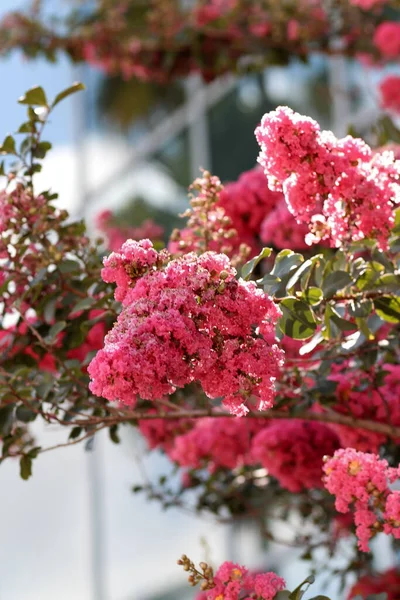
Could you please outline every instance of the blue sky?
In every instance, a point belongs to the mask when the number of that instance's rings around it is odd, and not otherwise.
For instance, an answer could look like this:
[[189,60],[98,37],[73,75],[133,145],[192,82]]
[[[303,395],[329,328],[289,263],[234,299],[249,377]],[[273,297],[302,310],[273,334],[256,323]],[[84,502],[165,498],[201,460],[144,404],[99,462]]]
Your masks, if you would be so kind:
[[[17,100],[26,90],[35,85],[40,85],[45,89],[49,99],[76,79],[76,75],[71,64],[67,58],[63,57],[54,65],[43,60],[26,60],[20,52],[14,52],[7,57],[0,60],[0,79],[1,83],[0,106],[0,138],[16,129],[24,117],[24,107],[17,104]],[[73,139],[72,116],[74,101],[69,99],[59,106],[48,129],[48,136],[54,144],[71,143]],[[1,0],[0,7],[0,18],[8,12],[26,5],[26,0]],[[52,0],[53,6],[58,0]]]

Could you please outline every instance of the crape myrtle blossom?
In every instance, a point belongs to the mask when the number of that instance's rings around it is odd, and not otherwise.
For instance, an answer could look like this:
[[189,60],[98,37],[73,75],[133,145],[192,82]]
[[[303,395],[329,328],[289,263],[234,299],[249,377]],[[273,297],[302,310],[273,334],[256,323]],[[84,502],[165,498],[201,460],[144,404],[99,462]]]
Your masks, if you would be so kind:
[[260,236],[263,243],[268,246],[271,245],[278,249],[284,249],[289,248],[295,250],[306,250],[308,246],[305,240],[308,233],[308,228],[306,224],[302,223],[297,223],[294,217],[289,211],[285,201],[282,199],[263,221],[261,224]]
[[353,509],[359,548],[364,552],[369,552],[369,540],[380,531],[391,534],[396,538],[400,538],[400,492],[390,490],[390,485],[399,478],[400,468],[389,467],[386,460],[380,459],[378,455],[360,452],[350,448],[338,449],[332,458],[327,458],[324,467],[325,476],[324,481],[326,489],[336,497],[335,504],[337,510],[342,513],[346,513]]
[[323,487],[322,476],[323,456],[332,454],[339,446],[339,442],[335,433],[324,424],[304,421],[298,419],[288,420],[273,420],[270,425],[262,429],[252,440],[252,457],[254,462],[259,462],[268,472],[278,480],[282,487],[292,492],[299,492],[303,490]]
[[400,113],[400,76],[389,75],[381,82],[379,87],[381,96],[381,104],[383,108],[390,112],[398,114]]
[[224,189],[219,178],[204,170],[202,176],[196,179],[190,187],[190,207],[180,216],[187,218],[187,225],[182,229],[175,229],[172,233],[168,248],[169,252],[176,257],[192,252],[200,253],[209,250],[219,253],[223,253],[229,256],[233,264],[243,262],[251,249],[244,243],[247,239],[241,239],[224,207],[219,205],[221,196]]
[[354,584],[349,593],[347,599],[350,600],[353,598],[361,596],[365,598],[375,594],[385,593],[387,596],[387,600],[397,600],[400,596],[400,573],[395,567],[385,572],[381,573],[368,574],[363,576]]
[[374,35],[373,42],[384,58],[390,59],[394,59],[400,56],[400,24],[393,21],[386,21],[377,26]]
[[282,193],[269,190],[262,168],[258,167],[245,172],[241,174],[237,181],[226,184],[220,193],[217,205],[224,209],[226,215],[231,219],[232,225],[236,230],[239,241],[248,245],[252,250],[253,254],[258,253],[260,246],[260,237],[261,227],[264,220],[277,206],[283,199]]
[[107,249],[111,251],[118,251],[124,242],[128,239],[138,240],[142,239],[161,240],[165,229],[150,219],[147,219],[137,226],[122,226],[114,222],[114,216],[111,210],[103,210],[97,215],[95,223],[97,229],[104,235]]
[[[174,256],[192,251],[212,250],[225,253],[230,257],[233,264],[242,262],[247,252],[252,256],[257,255],[263,245],[272,245],[278,249],[290,248],[300,250],[308,247],[304,240],[309,228],[304,224],[298,224],[293,216],[288,210],[282,193],[270,191],[263,171],[259,166],[241,174],[237,181],[227,183],[223,186],[218,178],[204,171],[203,176],[195,181],[191,188],[198,192],[197,196],[191,198],[191,208],[182,215],[189,218],[187,226],[180,230],[174,230],[168,249]],[[207,248],[204,247],[207,239]]]
[[329,239],[332,246],[340,247],[345,242],[367,238],[375,238],[382,249],[387,249],[387,239],[394,222],[394,210],[400,199],[399,175],[400,162],[396,161],[392,152],[373,153],[370,147],[362,140],[348,136],[339,140],[330,131],[321,131],[317,122],[292,111],[287,107],[278,107],[275,111],[265,114],[256,131],[256,137],[261,149],[258,160],[264,169],[271,190],[283,191],[289,210],[299,222],[308,224],[310,232],[306,240],[309,244]]
[[369,10],[382,7],[386,4],[387,0],[350,0],[350,4],[351,4],[360,8],[366,11]]
[[[386,423],[389,415],[391,423],[394,427],[400,425],[400,365],[389,364],[376,365],[368,371],[352,367],[351,362],[347,360],[339,364],[333,364],[328,379],[337,383],[335,394],[337,402],[333,407],[335,411],[344,414],[351,414],[354,418],[371,420],[375,422]],[[364,452],[379,452],[379,448],[387,441],[387,437],[381,433],[343,425],[330,424],[329,426],[338,434],[342,447],[351,447]]]
[[155,400],[169,394],[191,382],[198,381],[206,395],[213,399],[223,397],[224,404],[233,414],[244,415],[253,405],[261,410],[272,407],[274,399],[274,385],[283,361],[283,351],[275,344],[274,327],[281,313],[270,298],[253,283],[235,279],[236,272],[225,255],[207,252],[199,256],[192,253],[168,262],[167,252],[157,253],[148,239],[137,242],[128,239],[119,253],[112,253],[104,262],[103,277],[107,282],[116,281],[115,298],[122,302],[124,307],[116,323],[105,339],[105,344],[89,365],[88,371],[92,380],[89,388],[94,394],[133,407],[138,396],[147,400]]
[[260,573],[256,574],[249,573],[248,569],[240,565],[229,562],[224,562],[218,569],[213,577],[214,588],[200,593],[195,600],[239,600],[253,598],[260,600],[273,600],[278,592],[284,590],[286,584],[284,580],[273,572]]
[[265,425],[262,420],[254,419],[235,419],[222,417],[217,419],[209,418],[198,419],[191,430],[176,437],[168,454],[171,459],[182,467],[188,467],[192,469],[206,467],[212,472],[218,467],[233,469],[244,464],[248,459],[252,436]]

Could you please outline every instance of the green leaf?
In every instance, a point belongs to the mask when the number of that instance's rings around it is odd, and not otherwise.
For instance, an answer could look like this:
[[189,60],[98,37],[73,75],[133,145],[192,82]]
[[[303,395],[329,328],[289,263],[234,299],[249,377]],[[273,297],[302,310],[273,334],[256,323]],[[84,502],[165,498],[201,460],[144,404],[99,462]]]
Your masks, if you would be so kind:
[[21,104],[25,104],[33,106],[42,106],[46,107],[48,104],[46,96],[43,88],[39,86],[35,86],[29,90],[22,96],[19,98],[18,102]]
[[295,298],[285,298],[279,305],[282,311],[283,315],[279,321],[279,327],[283,333],[295,339],[306,339],[312,336],[317,327],[314,315],[309,306],[304,302]]
[[46,344],[47,343],[52,343],[56,340],[57,336],[60,332],[64,330],[67,325],[68,324],[64,321],[60,321],[56,323],[50,328],[50,329],[48,334],[45,339]]
[[400,276],[393,273],[385,273],[379,277],[375,280],[374,285],[375,288],[397,291],[400,289]]
[[90,308],[96,303],[96,299],[92,297],[86,297],[88,298],[81,299],[73,308],[71,312],[74,313],[89,309]]
[[299,354],[302,356],[307,354],[311,352],[322,342],[324,338],[321,332],[319,330],[310,340],[310,341],[303,345],[299,350]]
[[69,259],[65,259],[57,265],[59,270],[63,273],[68,273],[77,272],[81,270],[81,267],[80,263],[74,260]]
[[360,299],[354,299],[350,301],[349,308],[349,312],[351,316],[360,318],[364,316],[364,318],[369,316],[373,309],[373,304],[371,300],[362,298]]
[[35,124],[30,121],[24,123],[18,128],[17,133],[28,133],[33,134],[31,133],[35,132]]
[[289,595],[289,599],[292,600],[301,600],[302,597],[304,593],[303,589],[302,591],[303,586],[307,585],[308,586],[314,583],[315,579],[314,576],[309,576]]
[[35,420],[37,415],[34,411],[27,407],[23,405],[21,405],[17,407],[16,412],[16,418],[24,423],[28,423],[33,421]]
[[52,144],[50,142],[44,141],[39,143],[35,148],[34,146],[34,153],[35,157],[41,159],[45,158],[46,155],[48,151],[52,148]]
[[4,140],[2,145],[0,149],[0,153],[3,154],[15,154],[16,150],[16,147],[14,138],[10,135],[8,135]]
[[50,325],[53,323],[55,316],[56,306],[58,299],[58,297],[53,297],[48,300],[48,301],[45,306],[43,312],[43,316],[46,323]]
[[0,432],[2,436],[8,436],[11,432],[13,421],[13,416],[15,404],[12,403],[0,408]]
[[260,252],[261,253],[246,263],[242,268],[241,274],[243,279],[248,280],[250,276],[253,272],[255,268],[259,263],[262,260],[269,257],[272,252],[272,248],[265,248]]
[[73,94],[79,91],[84,90],[85,90],[85,86],[83,83],[77,82],[71,86],[67,88],[61,92],[57,95],[52,103],[53,108],[60,102],[64,99]]
[[321,289],[316,287],[311,286],[303,291],[299,297],[309,304],[312,305],[316,305],[320,303],[323,298],[323,293]]
[[304,261],[304,257],[300,254],[296,253],[290,250],[282,250],[276,257],[274,266],[271,272],[271,274],[277,277],[281,278],[286,275],[287,275],[296,268]]
[[118,427],[117,425],[113,425],[109,430],[109,436],[113,443],[118,444],[120,443],[120,439],[118,435]]
[[277,291],[281,282],[281,279],[272,275],[268,273],[261,278],[261,279],[257,280],[257,284],[263,286],[264,291],[273,294]]
[[[356,324],[351,323],[348,321],[342,318],[332,306],[328,305],[325,312],[325,321],[326,331],[328,338],[335,337],[342,331],[355,331],[357,328]],[[336,326],[332,330],[332,325]]]
[[315,262],[316,258],[316,257],[311,258],[313,259],[309,259],[302,263],[301,265],[291,277],[288,282],[287,287],[287,289],[290,289],[295,286],[302,276],[306,274],[313,266]]
[[391,323],[396,323],[400,322],[400,298],[396,297],[386,296],[382,296],[382,297],[375,299],[374,302],[375,309],[377,314],[384,320]]
[[338,270],[340,271],[334,271],[327,276],[324,280],[322,284],[322,290],[325,297],[328,298],[332,297],[337,291],[341,290],[349,285],[353,283],[353,279],[347,272]]
[[45,401],[53,387],[54,387],[54,382],[52,377],[47,373],[48,376],[47,381],[43,381],[42,383],[37,386],[37,393],[42,402]]
[[78,426],[75,426],[71,431],[69,436],[69,440],[73,440],[79,438],[82,432],[82,428]]
[[31,457],[27,455],[23,455],[20,460],[20,475],[23,480],[28,480],[31,475],[32,475],[32,459]]
[[274,596],[274,600],[290,600],[290,593],[288,590],[284,590],[279,592]]

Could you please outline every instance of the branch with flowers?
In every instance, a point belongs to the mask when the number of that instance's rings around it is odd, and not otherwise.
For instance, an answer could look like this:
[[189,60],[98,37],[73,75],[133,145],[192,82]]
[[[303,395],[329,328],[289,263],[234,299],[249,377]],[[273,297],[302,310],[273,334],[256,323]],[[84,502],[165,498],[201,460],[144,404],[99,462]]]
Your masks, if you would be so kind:
[[[27,108],[27,117],[15,135],[7,135],[0,149],[5,158],[0,168],[8,183],[0,195],[0,268],[1,311],[0,408],[1,461],[18,458],[23,479],[31,477],[33,461],[45,450],[35,440],[30,426],[37,418],[68,431],[64,446],[79,443],[106,429],[117,444],[120,426],[139,430],[150,448],[163,451],[183,476],[178,486],[171,480],[136,487],[167,506],[183,504],[188,489],[195,500],[192,508],[230,519],[253,518],[267,539],[273,539],[273,523],[286,518],[288,510],[298,514],[301,524],[287,543],[300,544],[310,560],[321,546],[334,554],[344,534],[353,540],[353,557],[344,571],[368,573],[369,542],[382,532],[395,542],[400,536],[400,493],[392,487],[399,478],[400,399],[399,334],[400,312],[400,164],[391,149],[372,149],[362,140],[348,136],[340,140],[310,119],[281,106],[264,116],[256,132],[260,165],[224,187],[216,176],[204,171],[191,187],[185,227],[173,231],[167,247],[161,248],[160,229],[145,225],[158,240],[123,238],[124,234],[139,238],[139,227],[106,236],[112,250],[86,236],[85,225],[54,206],[55,195],[36,188],[36,174],[52,145],[43,139],[46,122],[59,102],[84,87],[77,83],[49,101],[42,87],[31,88],[18,101]],[[253,574],[228,562],[214,575],[209,565],[197,567],[186,557],[180,561],[208,600],[219,598],[301,598],[302,586],[293,592],[284,591],[285,582],[275,574]],[[105,232],[110,232],[109,213],[98,221]],[[303,534],[311,525],[317,526],[320,536]]]

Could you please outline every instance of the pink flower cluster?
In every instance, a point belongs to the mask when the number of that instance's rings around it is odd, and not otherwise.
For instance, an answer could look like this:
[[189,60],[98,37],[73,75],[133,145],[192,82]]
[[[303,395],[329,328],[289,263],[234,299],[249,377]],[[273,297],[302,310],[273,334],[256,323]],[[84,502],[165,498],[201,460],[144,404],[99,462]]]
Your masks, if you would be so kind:
[[[37,295],[37,291],[33,292],[31,284],[33,279],[40,271],[44,272],[50,265],[53,269],[55,264],[63,259],[68,252],[76,252],[77,247],[82,249],[88,242],[88,237],[72,235],[69,226],[65,226],[66,212],[53,207],[44,195],[34,196],[31,190],[14,181],[7,189],[0,191],[0,258],[2,274],[1,279],[3,287],[1,296],[0,313],[5,314],[15,309],[14,303],[24,297],[24,301],[19,306],[19,311],[26,312],[33,303],[41,304]],[[54,287],[50,283],[48,288],[42,287],[41,296],[44,301],[46,295],[54,295]],[[52,249],[58,252],[48,252],[49,239],[55,235],[59,239]]]
[[323,456],[332,454],[339,446],[338,437],[328,426],[320,423],[292,419],[290,420],[275,420],[268,426],[257,433],[252,441],[252,457],[255,462],[259,462],[269,473],[277,479],[282,487],[292,492],[299,492],[303,490],[323,487],[322,476]]
[[[175,438],[184,437],[187,431],[192,429],[193,425],[193,420],[180,418],[174,419],[169,418],[167,419],[160,418],[158,419],[142,419],[138,421],[139,429],[144,438],[145,438],[150,449],[160,448],[167,452],[173,447]],[[155,410],[149,410],[148,413],[154,414]]]
[[254,575],[249,573],[245,567],[229,562],[224,562],[217,571],[214,577],[215,587],[208,591],[201,593],[196,600],[249,600],[254,597],[260,600],[273,600],[278,592],[284,590],[286,584],[284,580],[273,572],[260,573]]
[[166,264],[166,253],[156,253],[149,239],[138,242],[128,240],[121,249],[121,253],[112,253],[105,261],[103,279],[117,282],[116,299],[122,301],[124,306],[116,324],[106,337],[104,347],[91,362],[88,369],[91,379],[90,389],[95,394],[131,406],[135,405],[137,395],[144,399],[153,400],[161,398],[193,381],[198,381],[209,398],[224,398],[224,404],[233,413],[243,416],[248,410],[247,404],[262,410],[272,406],[274,397],[274,384],[283,360],[283,352],[275,345],[274,328],[280,313],[271,299],[258,289],[254,283],[235,279],[236,272],[225,255],[207,252],[200,256],[190,253]]
[[308,248],[305,239],[308,232],[308,228],[306,224],[302,223],[297,223],[295,219],[288,209],[286,202],[282,199],[264,220],[261,225],[260,238],[265,245],[271,245],[278,249],[284,249],[289,248],[293,250],[303,250]]
[[349,136],[338,140],[331,132],[321,131],[317,122],[310,118],[302,116],[285,107],[278,107],[275,111],[265,114],[255,134],[261,148],[258,160],[263,167],[271,189],[283,192],[289,209],[299,222],[307,223],[311,231],[306,241],[311,244],[328,238],[333,246],[341,246],[345,241],[375,238],[382,249],[387,248],[387,239],[394,222],[394,210],[400,199],[399,173],[400,165],[391,152],[374,153],[364,141]]
[[[335,392],[338,402],[333,408],[338,412],[345,414],[350,414],[356,418],[369,420],[386,424],[389,414],[391,422],[394,426],[400,426],[400,365],[384,364],[379,369],[383,372],[379,379],[379,386],[376,382],[376,376],[379,372],[377,366],[369,372],[352,368],[350,363],[347,361],[339,365],[332,365],[332,372],[328,378],[338,384]],[[364,452],[378,452],[381,445],[386,442],[386,436],[380,433],[347,426],[330,424],[330,427],[338,434],[342,447],[351,447]]]
[[394,59],[400,56],[400,23],[390,21],[386,21],[377,26],[374,35],[373,42],[384,58],[390,59]]
[[283,198],[281,193],[271,191],[266,183],[265,177],[261,168],[256,168],[243,173],[236,182],[229,183],[221,190],[218,205],[224,209],[225,213],[231,220],[233,226],[237,232],[240,242],[247,244],[251,248],[253,253],[258,253],[260,246],[259,240],[261,227],[264,220],[275,208]]
[[370,574],[362,576],[351,589],[347,597],[347,600],[357,597],[361,597],[365,598],[382,593],[386,593],[387,597],[387,600],[397,600],[400,596],[400,572],[394,568],[382,573]]
[[369,551],[369,541],[377,532],[382,531],[400,539],[400,492],[391,491],[389,485],[399,478],[400,468],[390,468],[386,460],[380,459],[378,455],[359,452],[351,448],[336,450],[332,458],[328,459],[324,467],[325,476],[324,481],[326,489],[336,497],[335,504],[337,510],[342,513],[347,513],[353,508],[359,547],[362,551]]
[[350,0],[350,3],[354,6],[361,8],[366,11],[375,8],[379,8],[385,5],[386,4],[388,0]]
[[151,448],[158,447],[164,449],[170,459],[182,467],[192,469],[207,469],[212,472],[219,468],[235,469],[244,465],[258,468],[260,464],[266,469],[269,475],[275,477],[283,488],[293,492],[323,487],[322,476],[323,457],[327,454],[333,454],[339,446],[337,435],[325,424],[288,419],[266,421],[262,419],[234,419],[222,416],[218,418],[206,418],[190,421],[186,419],[165,421],[160,420],[142,421],[140,427],[141,431]]
[[205,466],[211,471],[218,467],[233,469],[244,464],[248,456],[251,438],[260,427],[259,422],[253,419],[234,419],[227,417],[205,418],[197,420],[192,430],[177,437],[174,441],[169,457],[182,467],[199,468]]
[[101,273],[102,277],[105,282],[116,284],[115,299],[125,305],[129,304],[130,300],[130,290],[143,275],[152,270],[156,270],[160,265],[160,261],[164,260],[164,256],[155,250],[151,241],[146,239],[138,242],[128,239],[121,247],[119,252],[114,252],[104,259],[104,267]]
[[393,76],[388,76],[381,82],[380,86],[381,100],[381,104],[383,108],[391,112],[399,114],[400,112],[400,77],[392,75]]
[[[207,171],[203,171],[202,177],[196,179],[189,189],[195,192],[190,198],[191,207],[180,216],[188,218],[186,227],[181,230],[175,229],[171,236],[171,240],[168,246],[169,251],[175,255],[181,255],[191,251],[200,253],[209,250],[227,254],[233,262],[243,262],[243,255],[240,238],[237,231],[233,226],[232,219],[226,213],[224,207],[219,206],[220,194],[224,189],[218,177],[212,175]],[[243,253],[248,254],[247,247]]]
[[228,183],[223,187],[218,178],[207,176],[197,180],[195,184],[201,185],[199,195],[192,204],[192,210],[184,214],[191,217],[186,228],[174,234],[168,248],[174,254],[181,252],[198,251],[204,243],[204,233],[206,232],[208,240],[208,249],[225,253],[234,260],[243,245],[249,248],[252,255],[258,254],[261,247],[260,241],[280,249],[289,248],[299,250],[306,248],[305,238],[309,228],[303,224],[298,224],[288,209],[281,192],[274,192],[269,189],[262,169],[258,167],[243,173],[237,181]]
[[107,249],[111,251],[118,251],[126,240],[130,239],[134,240],[149,239],[154,241],[162,238],[164,229],[149,218],[136,227],[128,226],[121,227],[113,224],[113,213],[109,210],[105,210],[97,215],[96,222],[97,229],[105,236]]
[[217,20],[226,17],[234,9],[237,4],[237,0],[209,0],[205,3],[195,7],[193,16],[195,25],[202,27]]

